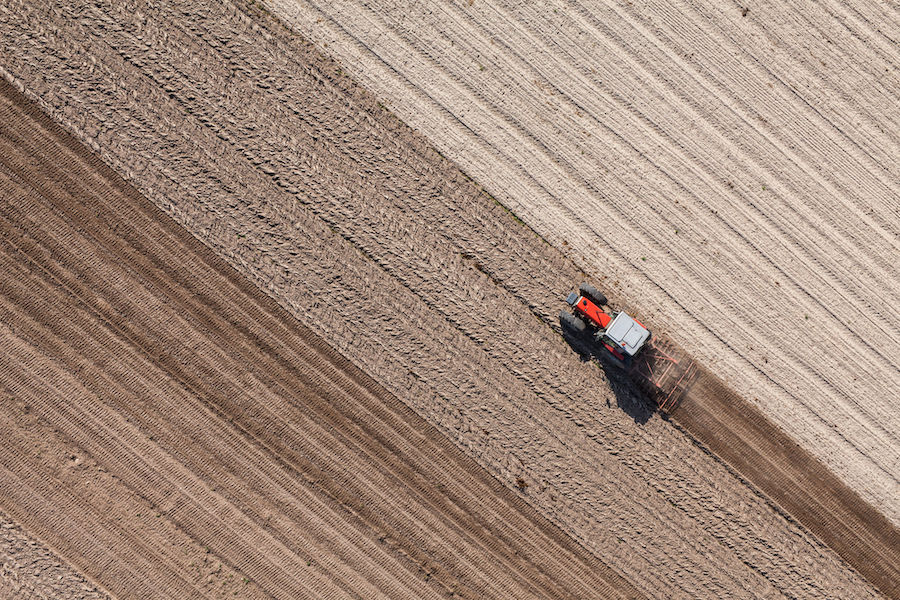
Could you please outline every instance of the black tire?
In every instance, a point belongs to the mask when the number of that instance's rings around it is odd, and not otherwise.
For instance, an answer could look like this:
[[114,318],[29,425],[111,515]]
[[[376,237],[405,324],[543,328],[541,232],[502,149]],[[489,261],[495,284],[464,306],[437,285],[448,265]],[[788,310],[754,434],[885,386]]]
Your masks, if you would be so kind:
[[607,300],[604,294],[588,283],[582,283],[579,288],[579,292],[582,296],[586,297],[598,306],[607,305]]
[[562,323],[563,327],[580,334],[586,332],[586,325],[583,320],[569,312],[564,310],[560,314],[560,322]]

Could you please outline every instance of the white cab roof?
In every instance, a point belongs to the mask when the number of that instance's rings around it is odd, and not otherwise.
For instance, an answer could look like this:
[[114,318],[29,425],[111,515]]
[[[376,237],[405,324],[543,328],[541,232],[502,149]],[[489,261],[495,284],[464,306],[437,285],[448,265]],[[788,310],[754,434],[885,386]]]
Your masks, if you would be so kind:
[[623,312],[618,314],[612,322],[606,329],[605,333],[608,338],[615,342],[618,348],[625,351],[629,355],[635,355],[637,352],[646,341],[649,336],[649,331],[628,315]]

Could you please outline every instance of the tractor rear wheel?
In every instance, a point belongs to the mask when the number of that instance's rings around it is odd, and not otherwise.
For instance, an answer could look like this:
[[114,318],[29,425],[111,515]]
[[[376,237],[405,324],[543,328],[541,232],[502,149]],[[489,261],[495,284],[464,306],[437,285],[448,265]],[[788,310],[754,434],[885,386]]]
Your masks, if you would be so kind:
[[578,333],[584,333],[586,329],[586,325],[584,321],[578,317],[567,311],[563,310],[560,314],[560,322],[562,323],[563,327]]
[[606,305],[607,303],[607,299],[604,294],[588,283],[582,283],[579,288],[580,294],[599,306]]

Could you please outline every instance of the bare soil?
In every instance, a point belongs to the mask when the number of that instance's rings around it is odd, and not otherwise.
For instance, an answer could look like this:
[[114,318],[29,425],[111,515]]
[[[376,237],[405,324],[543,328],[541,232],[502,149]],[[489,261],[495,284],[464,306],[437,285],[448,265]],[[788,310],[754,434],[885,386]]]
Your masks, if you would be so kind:
[[884,594],[893,598],[900,597],[900,532],[896,526],[842,482],[808,451],[802,448],[761,413],[759,409],[742,398],[704,369],[674,415],[674,420],[731,467],[767,494],[781,509],[808,528],[858,570]]
[[[202,263],[224,260],[247,280],[216,274],[208,284],[178,260],[154,260],[174,239],[187,249],[192,239],[144,213],[139,226],[105,202],[93,201],[56,224],[11,211],[7,226],[41,240],[29,261],[63,261],[58,274],[92,301],[79,313],[70,298],[71,323],[48,318],[64,309],[35,299],[63,297],[41,274],[31,275],[39,295],[10,281],[7,303],[21,329],[5,332],[24,390],[49,378],[67,385],[43,391],[56,402],[41,404],[47,423],[30,440],[75,444],[102,469],[128,474],[103,494],[123,504],[142,501],[141,525],[173,541],[150,548],[110,525],[105,545],[136,548],[118,562],[79,553],[22,511],[9,513],[84,572],[107,573],[96,564],[130,565],[176,582],[181,594],[211,594],[223,582],[246,576],[259,590],[292,590],[312,576],[342,595],[357,582],[371,592],[407,594],[428,573],[418,560],[435,553],[434,591],[454,570],[458,538],[414,528],[423,514],[445,524],[442,495],[458,495],[484,511],[517,510],[512,525],[484,518],[488,533],[543,517],[577,542],[570,548],[551,526],[540,538],[567,550],[558,557],[575,573],[589,565],[599,594],[609,585],[657,598],[878,598],[873,585],[751,482],[648,408],[630,384],[577,353],[556,332],[560,298],[584,277],[575,266],[496,203],[315,48],[252,6],[245,9],[218,2],[171,5],[84,3],[63,7],[32,2],[13,5],[0,23],[5,75],[209,250]],[[446,439],[489,473],[482,485],[509,498],[498,504],[434,474],[428,505],[381,470],[376,517],[414,538],[406,564],[369,529],[368,537],[351,526],[367,518],[366,503],[354,503],[339,494],[375,494],[376,485],[343,468],[359,459],[345,447],[366,448],[377,456],[386,443],[410,453],[426,440],[440,447]],[[370,377],[401,401],[399,424],[420,415],[434,434],[407,439],[365,411],[341,422],[330,405],[289,400],[306,386],[322,395],[346,384],[319,382],[318,368],[340,381]],[[557,582],[552,569],[517,554],[512,531],[498,568],[521,574],[495,577],[487,565],[473,570],[466,590],[486,586],[499,596],[535,576],[535,594],[565,594],[582,581]],[[93,526],[103,502],[83,492],[62,468],[18,449],[19,473],[51,471],[71,498],[53,497],[48,510],[69,510]],[[308,336],[301,323],[341,354],[302,373],[279,357],[299,355]],[[155,461],[142,472],[178,483],[177,493],[151,486],[134,471],[144,454]],[[299,451],[341,468],[303,479]],[[81,266],[100,231],[107,231],[110,258]],[[266,328],[277,308],[254,291],[259,288],[292,316],[277,320],[281,337]],[[6,422],[24,433],[30,425],[27,417],[7,409]],[[66,225],[78,231],[59,242],[43,231]],[[95,424],[68,407],[99,406]],[[92,439],[90,432],[122,429],[121,438]],[[310,576],[305,561],[317,551],[326,556]],[[9,195],[29,196],[28,187],[9,179]],[[141,354],[129,345],[134,337],[153,351]],[[163,227],[166,243],[143,238]],[[40,344],[63,339],[54,353]],[[53,491],[32,481],[40,498]],[[124,399],[104,388],[110,380]],[[197,566],[182,566],[179,551]],[[240,545],[246,531],[256,545]]]
[[109,600],[110,596],[104,593],[77,571],[68,563],[23,529],[4,513],[0,513],[0,598],[14,600],[42,600],[62,598],[84,600]]
[[666,332],[900,527],[900,341],[900,214],[900,13],[897,2],[877,0],[802,0],[723,3],[715,0],[473,0],[273,0],[277,15],[328,54],[390,109],[588,273],[612,276],[611,296],[627,299],[657,331]]
[[117,598],[202,597],[233,590],[239,597],[586,597],[609,598],[639,597],[633,588],[495,480],[433,428],[325,344],[102,165],[3,82],[0,187],[2,356],[3,508]]

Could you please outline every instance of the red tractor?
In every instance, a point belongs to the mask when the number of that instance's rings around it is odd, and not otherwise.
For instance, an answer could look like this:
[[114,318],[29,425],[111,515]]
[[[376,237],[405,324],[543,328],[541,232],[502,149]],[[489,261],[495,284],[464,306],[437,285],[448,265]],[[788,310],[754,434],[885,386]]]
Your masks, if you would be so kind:
[[569,329],[580,334],[589,332],[610,362],[626,370],[627,375],[654,400],[661,411],[668,414],[675,410],[692,385],[698,372],[698,366],[685,352],[667,340],[652,338],[650,332],[642,323],[622,312],[607,313],[602,307],[608,303],[606,297],[591,285],[584,283],[579,287],[579,293],[571,293],[566,300],[573,309],[574,314],[564,310],[560,313],[560,322]]
[[584,332],[590,329],[594,340],[605,347],[614,363],[620,366],[629,366],[635,356],[640,353],[651,336],[650,331],[638,321],[623,312],[606,313],[601,307],[607,304],[606,296],[587,283],[582,283],[577,294],[573,292],[565,299],[572,308],[575,314],[563,310],[560,315],[561,322],[578,332]]

